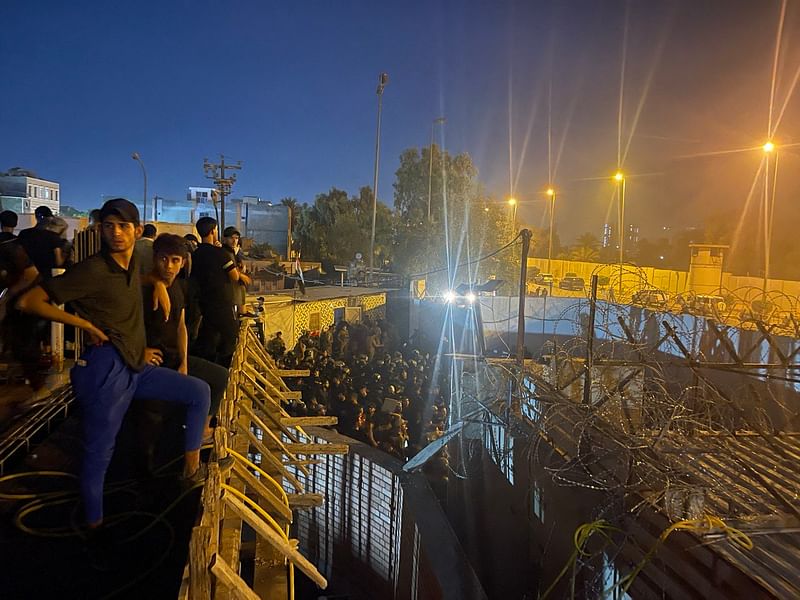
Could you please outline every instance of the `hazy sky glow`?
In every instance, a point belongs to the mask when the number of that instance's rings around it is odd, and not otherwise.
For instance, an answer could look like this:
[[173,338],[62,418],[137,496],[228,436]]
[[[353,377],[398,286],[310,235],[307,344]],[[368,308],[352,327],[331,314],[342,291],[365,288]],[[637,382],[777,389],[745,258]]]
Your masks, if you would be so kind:
[[[603,0],[492,2],[318,2],[204,1],[82,2],[5,0],[0,53],[4,87],[0,96],[0,169],[22,165],[61,182],[63,203],[85,208],[98,205],[102,194],[141,196],[141,173],[129,153],[138,150],[148,168],[151,194],[182,199],[189,185],[205,185],[201,161],[224,154],[245,163],[234,191],[275,200],[291,195],[306,203],[333,185],[354,193],[372,180],[377,75],[387,70],[391,81],[385,90],[380,198],[391,204],[393,175],[402,149],[428,144],[432,119],[446,115],[446,147],[472,155],[489,192],[500,199],[512,192],[520,199],[520,220],[539,225],[548,181],[547,130],[551,122],[551,168],[559,195],[559,225],[567,239],[589,229],[599,235],[613,190],[609,177],[617,169],[619,92],[623,39],[627,37],[622,138],[628,184],[628,220],[652,232],[658,227],[698,224],[717,211],[742,210],[761,158],[759,151],[697,157],[708,152],[761,146],[767,134],[772,64],[781,0],[666,0],[659,2]],[[774,140],[779,146],[799,141],[798,92],[785,101],[800,63],[800,7],[788,3],[774,104],[776,116],[787,104]],[[793,148],[781,152],[776,222],[797,222],[798,156]]]

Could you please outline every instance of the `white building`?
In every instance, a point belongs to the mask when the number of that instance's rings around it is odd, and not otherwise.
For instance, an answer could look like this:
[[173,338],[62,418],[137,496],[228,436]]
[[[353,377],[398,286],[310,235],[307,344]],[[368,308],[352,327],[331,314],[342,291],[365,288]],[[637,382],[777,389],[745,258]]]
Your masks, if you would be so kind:
[[33,213],[38,206],[48,206],[54,214],[58,214],[60,209],[60,187],[59,183],[41,178],[31,170],[15,167],[4,173],[0,173],[0,202],[3,210],[12,210],[20,214]]

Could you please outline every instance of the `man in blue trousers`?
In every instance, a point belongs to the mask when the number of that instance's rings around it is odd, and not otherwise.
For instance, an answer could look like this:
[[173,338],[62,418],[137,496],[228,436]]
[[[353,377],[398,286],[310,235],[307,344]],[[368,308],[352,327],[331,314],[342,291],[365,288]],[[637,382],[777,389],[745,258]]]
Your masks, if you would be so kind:
[[[99,253],[77,264],[63,275],[47,280],[21,297],[17,304],[20,309],[47,319],[78,327],[87,334],[91,342],[70,373],[73,387],[83,415],[84,453],[80,483],[86,518],[89,528],[96,528],[103,523],[103,488],[105,475],[113,454],[116,437],[131,401],[143,398],[157,398],[182,404],[187,407],[186,422],[184,478],[201,481],[205,473],[200,467],[199,452],[210,401],[209,385],[203,381],[159,366],[163,360],[158,351],[146,349],[139,269],[134,258],[134,244],[142,232],[137,207],[123,198],[106,201],[100,212],[102,248]],[[74,316],[54,305],[70,302],[77,312]]]

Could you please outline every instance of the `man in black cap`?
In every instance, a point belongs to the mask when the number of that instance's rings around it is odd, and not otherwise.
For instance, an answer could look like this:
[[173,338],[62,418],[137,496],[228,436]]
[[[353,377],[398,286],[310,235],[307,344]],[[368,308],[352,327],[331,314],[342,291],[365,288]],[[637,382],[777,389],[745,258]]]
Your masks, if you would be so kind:
[[233,285],[246,278],[237,268],[235,260],[230,253],[222,248],[218,239],[218,229],[216,220],[210,217],[201,217],[195,225],[202,242],[192,256],[192,270],[190,278],[193,297],[197,297],[202,320],[192,353],[228,368],[235,348],[238,335],[238,322],[233,291]]
[[[86,519],[90,528],[97,528],[103,522],[103,487],[105,474],[112,457],[116,436],[132,400],[155,397],[186,405],[185,463],[183,475],[196,480],[205,476],[199,465],[199,452],[210,401],[209,385],[202,381],[159,366],[163,358],[158,351],[145,351],[146,345],[138,266],[133,256],[135,240],[141,233],[138,209],[128,200],[117,198],[106,202],[101,209],[102,248],[100,252],[79,263],[63,275],[45,281],[22,296],[17,304],[21,310],[82,329],[89,336],[91,343],[71,371],[71,382],[83,414],[84,454],[80,483]],[[77,314],[69,314],[54,305],[71,302]]]

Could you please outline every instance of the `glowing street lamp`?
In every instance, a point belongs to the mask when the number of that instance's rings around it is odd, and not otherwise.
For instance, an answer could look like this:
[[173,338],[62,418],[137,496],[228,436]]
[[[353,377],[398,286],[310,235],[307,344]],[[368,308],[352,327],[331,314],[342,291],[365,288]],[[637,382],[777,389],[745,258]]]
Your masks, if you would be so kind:
[[556,196],[556,193],[553,187],[549,187],[545,193],[550,199],[550,213],[549,232],[548,255],[548,264],[547,269],[548,273],[552,273],[551,265],[554,219],[554,212]]
[[513,226],[512,233],[512,237],[515,231],[517,226],[516,222],[517,206],[518,202],[514,197],[510,197],[507,201],[510,206],[513,207],[512,228]]
[[771,237],[772,227],[772,213],[774,206],[774,197],[775,191],[773,187],[772,192],[772,198],[770,198],[770,158],[773,152],[776,152],[774,161],[775,181],[777,178],[777,169],[778,157],[775,144],[771,140],[767,140],[761,148],[764,154],[765,166],[763,212],[763,216],[764,228],[763,232],[764,238],[764,264],[763,293],[766,295],[768,288],[768,282],[770,274]]

